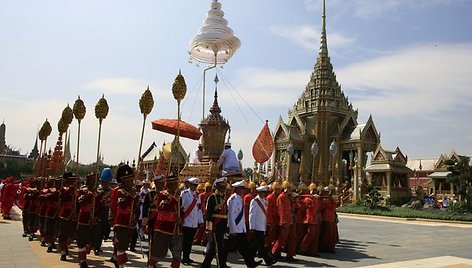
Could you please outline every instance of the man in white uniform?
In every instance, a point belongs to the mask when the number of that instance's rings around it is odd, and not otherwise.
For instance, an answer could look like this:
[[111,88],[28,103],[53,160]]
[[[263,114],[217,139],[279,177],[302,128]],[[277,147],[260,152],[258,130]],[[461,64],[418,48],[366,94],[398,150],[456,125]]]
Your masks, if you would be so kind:
[[241,168],[235,152],[231,149],[231,143],[225,143],[224,150],[220,156],[219,160],[218,161],[218,166],[222,173],[228,176],[234,175],[241,174]]
[[258,195],[250,202],[249,215],[249,232],[253,238],[250,247],[252,256],[256,256],[257,252],[263,258],[267,266],[271,266],[276,262],[273,257],[269,254],[265,245],[265,236],[267,220],[266,216],[267,204],[266,197],[268,193],[269,187],[267,186],[261,186],[256,188]]
[[195,191],[199,183],[199,179],[195,177],[190,177],[192,178],[188,178],[189,188],[181,192],[181,196],[182,208],[184,212],[182,219],[183,244],[182,253],[182,264],[187,265],[191,265],[194,261],[190,259],[190,255],[194,236],[196,232],[199,225],[203,224],[203,217],[201,209],[201,201],[199,196],[197,192]]
[[200,144],[198,145],[198,149],[192,152],[192,154],[190,156],[190,161],[188,161],[192,164],[198,164],[202,162],[203,156],[203,146],[204,145]]
[[232,184],[234,192],[228,199],[227,204],[228,210],[229,244],[236,246],[237,250],[243,257],[245,263],[247,267],[256,267],[260,265],[262,261],[255,262],[254,258],[251,254],[248,243],[246,235],[246,228],[244,214],[244,209],[242,196],[246,188],[246,182],[243,180]]

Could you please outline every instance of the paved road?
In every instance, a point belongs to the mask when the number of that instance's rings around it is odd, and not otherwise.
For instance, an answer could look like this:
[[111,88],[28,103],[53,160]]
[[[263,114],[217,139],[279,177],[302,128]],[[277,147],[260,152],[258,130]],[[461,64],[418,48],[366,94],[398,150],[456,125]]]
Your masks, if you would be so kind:
[[[341,242],[338,246],[335,254],[323,254],[318,258],[297,256],[298,262],[294,264],[278,263],[273,267],[359,267],[383,264],[391,264],[376,267],[465,267],[472,268],[472,260],[462,258],[472,258],[472,246],[471,239],[472,225],[431,223],[369,219],[362,217],[341,216],[339,225]],[[26,238],[21,237],[21,221],[0,221],[0,267],[4,268],[15,267],[46,267],[50,268],[59,267],[77,267],[76,250],[72,249],[73,257],[67,262],[60,262],[58,253],[46,253],[46,248],[40,247],[38,241],[28,242]],[[111,243],[104,243],[104,256],[91,256],[90,267],[112,267],[111,263],[107,261],[111,255]],[[139,254],[131,253],[130,259],[132,261],[128,267],[145,267],[145,261]],[[192,258],[199,263],[203,260],[203,247],[194,247]],[[233,267],[244,267],[238,255],[232,253],[229,264]],[[163,262],[161,267],[170,267],[169,262]],[[436,258],[442,256],[447,257]]]

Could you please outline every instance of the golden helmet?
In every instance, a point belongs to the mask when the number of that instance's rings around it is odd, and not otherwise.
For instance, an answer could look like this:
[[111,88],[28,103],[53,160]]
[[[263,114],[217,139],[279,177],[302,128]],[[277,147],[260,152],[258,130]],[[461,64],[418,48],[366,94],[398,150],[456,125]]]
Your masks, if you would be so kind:
[[308,189],[305,183],[304,182],[300,182],[297,187],[298,192],[299,191],[303,191]]
[[277,189],[281,189],[282,188],[279,182],[276,181],[272,183],[272,189],[275,189],[273,190]]
[[185,188],[185,184],[184,183],[180,183],[178,189],[180,189],[180,190]]
[[267,186],[267,184],[264,180],[263,182],[261,182],[259,186]]
[[204,184],[200,183],[199,185],[198,183],[197,190],[198,191],[204,190]]
[[256,188],[256,186],[255,182],[251,181],[251,183],[250,181],[247,188],[251,189],[252,188]]
[[292,183],[290,181],[286,180],[284,182],[283,180],[282,187],[282,188],[286,189],[288,188],[292,188]]
[[211,188],[212,186],[213,185],[209,182],[206,182],[204,186],[205,190],[207,188]]
[[311,183],[308,187],[310,191],[312,191],[316,189],[317,189],[317,185],[315,183]]

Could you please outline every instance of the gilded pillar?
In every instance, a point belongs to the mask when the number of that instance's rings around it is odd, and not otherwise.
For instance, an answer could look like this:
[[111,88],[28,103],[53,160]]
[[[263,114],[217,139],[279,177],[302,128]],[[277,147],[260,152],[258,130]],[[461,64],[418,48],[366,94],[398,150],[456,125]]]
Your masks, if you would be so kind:
[[392,183],[391,178],[391,172],[387,172],[386,174],[387,180],[387,194],[390,195],[391,195],[391,187]]

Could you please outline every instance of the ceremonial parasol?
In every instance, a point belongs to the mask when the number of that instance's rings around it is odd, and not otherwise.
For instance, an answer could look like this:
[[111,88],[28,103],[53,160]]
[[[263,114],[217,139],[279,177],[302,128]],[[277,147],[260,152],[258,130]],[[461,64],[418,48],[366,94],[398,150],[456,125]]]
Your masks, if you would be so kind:
[[199,140],[199,139],[202,134],[199,129],[195,126],[189,123],[180,120],[180,122],[176,119],[158,119],[153,121],[152,122],[152,128],[156,130],[164,132],[169,134],[176,135],[178,134],[178,130],[180,130],[179,136],[195,140]]
[[254,159],[259,163],[261,164],[269,160],[273,152],[274,148],[274,143],[273,138],[269,129],[268,122],[267,120],[253,145],[252,151]]

